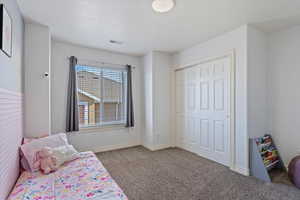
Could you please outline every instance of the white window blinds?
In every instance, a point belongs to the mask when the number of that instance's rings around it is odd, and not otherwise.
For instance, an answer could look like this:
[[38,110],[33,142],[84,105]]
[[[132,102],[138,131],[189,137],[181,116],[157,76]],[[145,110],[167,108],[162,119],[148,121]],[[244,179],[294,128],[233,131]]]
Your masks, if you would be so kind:
[[78,65],[76,66],[77,80],[78,84],[77,88],[79,100],[79,119],[81,127],[88,127],[108,125],[117,124],[125,124],[126,93],[127,73],[125,69],[119,69],[104,67],[98,67]]

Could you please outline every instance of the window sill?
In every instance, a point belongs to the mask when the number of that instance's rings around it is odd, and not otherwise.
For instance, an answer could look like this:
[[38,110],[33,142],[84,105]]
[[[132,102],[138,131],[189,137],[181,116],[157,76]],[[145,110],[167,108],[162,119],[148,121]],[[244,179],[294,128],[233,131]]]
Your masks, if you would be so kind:
[[128,129],[125,126],[125,124],[116,124],[114,125],[105,125],[101,126],[87,127],[81,127],[79,131],[78,132],[74,132],[75,134],[79,134],[96,133],[102,133],[108,131],[117,130]]

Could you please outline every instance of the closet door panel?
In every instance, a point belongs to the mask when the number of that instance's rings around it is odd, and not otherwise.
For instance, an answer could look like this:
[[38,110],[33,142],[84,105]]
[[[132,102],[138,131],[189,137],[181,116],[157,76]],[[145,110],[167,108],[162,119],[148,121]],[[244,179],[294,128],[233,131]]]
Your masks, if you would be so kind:
[[176,72],[176,122],[178,143],[182,145],[182,147],[190,151],[192,151],[202,156],[228,166],[229,162],[229,128],[230,122],[229,118],[230,114],[230,58],[225,58],[201,64]]

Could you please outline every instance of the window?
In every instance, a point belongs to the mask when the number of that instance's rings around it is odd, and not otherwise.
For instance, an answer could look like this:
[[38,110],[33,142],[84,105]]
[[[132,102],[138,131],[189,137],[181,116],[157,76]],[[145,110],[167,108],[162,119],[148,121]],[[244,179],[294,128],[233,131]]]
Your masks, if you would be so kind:
[[95,67],[91,66],[77,65],[76,67],[77,81],[78,82],[77,89],[79,100],[79,120],[81,128],[88,127],[97,127],[106,125],[123,124],[125,123],[126,93],[127,73],[125,69],[117,69],[105,67]]

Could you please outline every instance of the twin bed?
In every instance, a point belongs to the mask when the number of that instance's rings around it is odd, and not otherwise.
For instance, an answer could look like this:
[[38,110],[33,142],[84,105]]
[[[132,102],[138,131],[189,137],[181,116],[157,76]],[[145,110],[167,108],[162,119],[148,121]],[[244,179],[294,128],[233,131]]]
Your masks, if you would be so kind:
[[45,175],[40,172],[32,173],[26,171],[22,173],[7,200],[128,200],[128,199],[122,190],[112,178],[108,172],[97,158],[93,152],[83,152],[78,159],[69,162],[60,167],[59,170],[48,175]]

